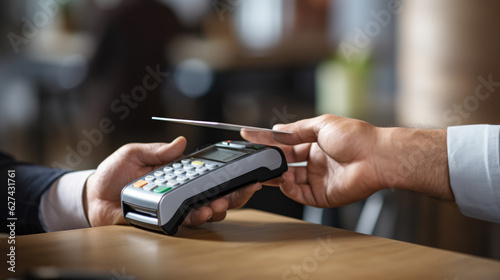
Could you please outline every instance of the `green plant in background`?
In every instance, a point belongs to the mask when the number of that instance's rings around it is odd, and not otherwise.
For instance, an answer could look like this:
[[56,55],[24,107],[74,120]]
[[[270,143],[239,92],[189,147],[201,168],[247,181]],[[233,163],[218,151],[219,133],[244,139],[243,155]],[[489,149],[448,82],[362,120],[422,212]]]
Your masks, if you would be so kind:
[[368,90],[373,67],[371,51],[364,51],[353,55],[348,59],[337,51],[328,59],[319,64],[316,71],[316,114],[334,114],[352,118],[365,119],[369,114],[370,97]]

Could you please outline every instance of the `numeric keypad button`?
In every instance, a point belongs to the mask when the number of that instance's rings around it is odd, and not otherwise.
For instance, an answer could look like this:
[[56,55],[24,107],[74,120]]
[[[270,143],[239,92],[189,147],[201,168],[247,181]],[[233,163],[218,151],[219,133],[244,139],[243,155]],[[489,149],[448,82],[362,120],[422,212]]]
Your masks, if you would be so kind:
[[163,184],[168,181],[166,180],[168,179],[163,178],[159,178],[157,179],[156,179],[155,183],[158,184]]
[[177,177],[177,181],[182,184],[183,183],[187,182],[189,179],[188,177],[182,175]]
[[176,181],[170,181],[167,183],[167,187],[175,187],[180,185],[180,182]]
[[178,169],[174,171],[174,174],[177,175],[182,175],[186,173],[186,171],[182,169]]
[[208,172],[209,170],[205,167],[199,167],[201,168],[197,168],[196,171],[196,172],[200,174],[204,174]]
[[213,170],[216,169],[219,165],[215,163],[208,163],[204,166],[209,170]]
[[150,183],[146,185],[142,188],[147,191],[151,191],[157,187],[157,184],[153,183]]
[[186,171],[191,171],[195,169],[195,167],[191,165],[185,165],[183,169]]
[[165,175],[164,179],[165,178],[167,180],[171,180],[176,179],[177,175],[176,175],[172,173]]
[[154,174],[155,177],[160,177],[165,175],[166,174],[162,171],[155,171]]
[[173,172],[174,168],[173,170],[173,167],[167,166],[168,167],[164,167],[163,170],[166,174],[167,173]]
[[186,173],[186,176],[189,178],[194,178],[200,175],[196,172],[194,171],[190,171]]

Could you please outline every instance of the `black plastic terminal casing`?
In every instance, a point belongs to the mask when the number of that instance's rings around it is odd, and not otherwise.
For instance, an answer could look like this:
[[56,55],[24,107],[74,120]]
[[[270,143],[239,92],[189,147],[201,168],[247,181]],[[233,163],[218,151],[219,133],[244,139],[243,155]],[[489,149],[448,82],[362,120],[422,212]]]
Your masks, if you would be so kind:
[[280,176],[289,169],[284,155],[280,148],[272,146],[268,146],[258,145],[258,150],[268,148],[276,150],[279,154],[281,158],[281,165],[273,170],[266,167],[261,167],[240,176],[231,179],[186,199],[180,205],[167,223],[160,225],[159,213],[160,209],[152,209],[122,200],[122,206],[126,221],[134,226],[156,231],[162,231],[169,235],[175,235],[180,225],[192,209],[206,204],[211,201],[226,195],[250,184],[257,182],[264,182]]

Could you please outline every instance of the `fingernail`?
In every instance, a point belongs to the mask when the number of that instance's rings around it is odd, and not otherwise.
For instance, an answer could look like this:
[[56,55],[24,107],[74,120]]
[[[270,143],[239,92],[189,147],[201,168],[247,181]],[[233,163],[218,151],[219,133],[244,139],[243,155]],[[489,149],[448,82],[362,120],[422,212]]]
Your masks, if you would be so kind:
[[282,124],[276,124],[273,126],[273,130],[279,130],[286,125]]

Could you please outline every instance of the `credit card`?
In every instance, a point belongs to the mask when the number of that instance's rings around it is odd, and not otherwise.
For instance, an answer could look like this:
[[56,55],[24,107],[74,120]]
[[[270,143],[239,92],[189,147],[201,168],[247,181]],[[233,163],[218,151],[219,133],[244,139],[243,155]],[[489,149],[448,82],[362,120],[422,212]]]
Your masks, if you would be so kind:
[[190,120],[182,119],[169,118],[157,117],[152,117],[153,120],[165,121],[170,122],[185,124],[198,126],[215,128],[220,129],[235,131],[243,131],[241,130],[250,131],[264,131],[268,132],[277,133],[292,134],[292,132],[280,131],[271,129],[248,126],[224,123],[207,121]]

